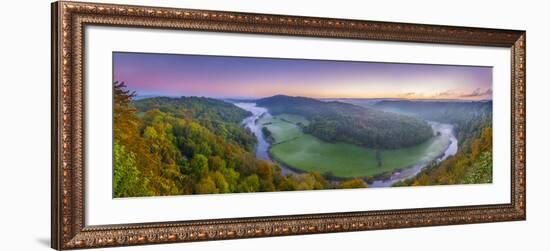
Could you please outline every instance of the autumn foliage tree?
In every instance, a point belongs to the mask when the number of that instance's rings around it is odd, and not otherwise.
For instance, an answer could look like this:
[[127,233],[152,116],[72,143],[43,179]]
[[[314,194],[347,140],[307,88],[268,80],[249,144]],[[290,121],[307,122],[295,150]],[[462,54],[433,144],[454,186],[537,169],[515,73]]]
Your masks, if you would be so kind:
[[[130,197],[159,195],[206,194],[222,193],[308,190],[332,188],[338,188],[328,183],[319,173],[308,173],[284,176],[279,167],[269,162],[255,159],[251,146],[252,135],[241,127],[240,122],[249,114],[231,104],[206,98],[157,98],[135,101],[135,93],[128,90],[124,83],[114,82],[114,89],[114,193],[115,197]],[[364,183],[354,181],[353,187],[365,187]]]
[[396,186],[404,186],[411,185],[418,186],[442,184],[479,184],[492,182],[492,127],[485,127],[480,132],[478,137],[470,138],[466,139],[463,148],[455,155],[439,163],[437,162],[433,163],[417,176],[413,178],[396,184]]

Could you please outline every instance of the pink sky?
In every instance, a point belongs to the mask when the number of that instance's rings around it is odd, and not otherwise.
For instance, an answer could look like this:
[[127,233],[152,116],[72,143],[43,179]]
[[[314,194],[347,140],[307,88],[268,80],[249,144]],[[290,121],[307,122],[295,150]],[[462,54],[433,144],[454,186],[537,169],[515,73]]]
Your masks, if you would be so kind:
[[471,100],[492,99],[492,67],[388,63],[287,59],[187,55],[130,53],[114,52],[113,56],[114,64],[114,81],[124,81],[130,89],[141,95],[231,97],[264,97],[280,94],[318,98],[395,98],[418,99],[460,99]]

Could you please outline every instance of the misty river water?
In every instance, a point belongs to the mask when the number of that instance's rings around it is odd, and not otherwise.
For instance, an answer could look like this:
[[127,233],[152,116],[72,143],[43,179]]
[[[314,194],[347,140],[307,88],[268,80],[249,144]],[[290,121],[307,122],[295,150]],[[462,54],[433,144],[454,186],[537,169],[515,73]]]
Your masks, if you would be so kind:
[[[271,163],[274,163],[269,154],[270,143],[266,140],[264,135],[262,131],[262,126],[256,122],[261,118],[269,118],[272,116],[265,107],[259,107],[254,103],[235,103],[236,106],[244,110],[251,112],[253,114],[250,116],[245,118],[242,123],[244,127],[250,131],[257,138],[257,143],[255,153],[257,159],[265,160]],[[279,163],[276,164],[281,168],[281,173],[284,175],[291,174],[295,174],[297,172]]]
[[[449,145],[443,153],[428,153],[414,165],[395,172],[389,177],[382,179],[373,181],[369,183],[369,187],[388,187],[400,181],[414,177],[424,169],[430,162],[435,161],[440,162],[457,153],[458,147],[458,142],[454,134],[453,125],[435,122],[429,122],[435,132],[440,134],[440,137],[448,137]],[[244,127],[250,131],[257,138],[257,145],[255,151],[256,158],[274,163],[269,154],[270,143],[266,140],[261,127],[257,122],[260,118],[272,116],[266,108],[257,106],[255,103],[245,102],[240,103],[235,103],[236,106],[244,110],[251,112],[251,116],[245,118],[242,123]],[[281,167],[282,175],[292,174],[296,174],[296,171],[277,163]]]

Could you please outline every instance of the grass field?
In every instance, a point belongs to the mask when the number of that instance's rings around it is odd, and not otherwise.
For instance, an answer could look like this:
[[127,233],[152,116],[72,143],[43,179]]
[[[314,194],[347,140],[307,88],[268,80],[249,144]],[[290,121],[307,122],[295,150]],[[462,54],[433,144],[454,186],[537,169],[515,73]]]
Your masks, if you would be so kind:
[[368,177],[402,168],[411,166],[421,161],[433,159],[443,152],[449,143],[447,138],[440,136],[435,137],[417,146],[393,150],[379,150],[381,165],[379,166],[376,157],[376,149],[370,149],[346,143],[330,143],[322,141],[315,137],[303,133],[297,122],[307,125],[308,121],[300,116],[287,114],[283,114],[268,118],[263,118],[257,122],[263,124],[272,134],[274,141],[270,150],[271,155],[277,160],[291,167],[308,172],[330,173],[334,176],[343,178],[362,177]]

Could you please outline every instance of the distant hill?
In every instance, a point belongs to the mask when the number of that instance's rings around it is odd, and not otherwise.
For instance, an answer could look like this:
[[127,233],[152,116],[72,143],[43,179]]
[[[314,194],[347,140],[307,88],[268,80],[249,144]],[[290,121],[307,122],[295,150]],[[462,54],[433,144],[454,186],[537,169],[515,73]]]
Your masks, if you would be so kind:
[[386,100],[375,103],[372,107],[381,110],[413,115],[420,116],[426,119],[449,123],[452,123],[459,119],[464,119],[474,117],[490,116],[492,113],[492,101],[425,101],[403,100]]
[[427,122],[413,117],[380,111],[342,102],[335,101],[327,102],[305,97],[294,97],[282,95],[277,95],[271,97],[260,99],[256,101],[257,105],[268,108],[271,113],[275,115],[285,113],[301,115],[307,118],[310,122],[309,126],[304,127],[304,131],[326,141],[333,142],[345,142],[367,147],[383,149],[394,149],[417,145],[427,140],[433,136],[433,131]]

